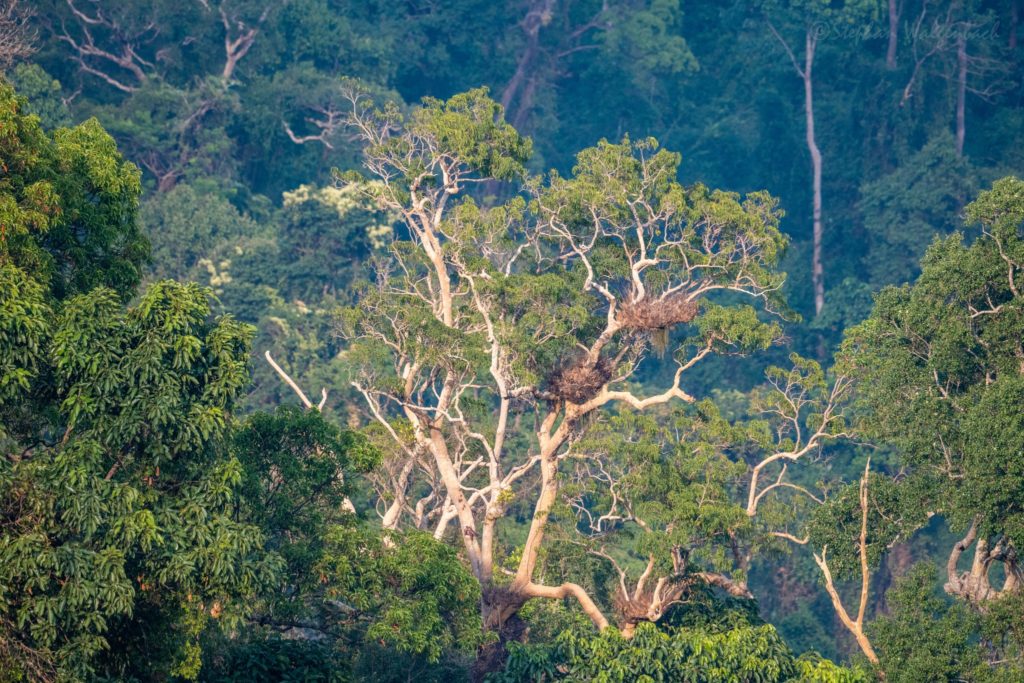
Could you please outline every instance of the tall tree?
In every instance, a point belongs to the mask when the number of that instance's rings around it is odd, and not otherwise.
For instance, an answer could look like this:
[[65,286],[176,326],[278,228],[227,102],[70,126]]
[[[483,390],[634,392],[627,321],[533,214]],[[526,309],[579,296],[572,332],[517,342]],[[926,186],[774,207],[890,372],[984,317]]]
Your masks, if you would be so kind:
[[[574,175],[527,183],[533,197],[529,216],[522,198],[491,210],[480,210],[466,192],[486,179],[519,180],[531,146],[501,119],[501,108],[478,89],[445,101],[427,100],[406,119],[393,105],[375,111],[355,92],[351,124],[366,142],[365,164],[375,179],[364,186],[384,209],[400,215],[412,240],[393,243],[390,263],[378,266],[377,280],[344,319],[355,386],[365,400],[369,415],[392,440],[412,473],[426,459],[428,476],[393,492],[393,502],[440,538],[454,525],[471,568],[483,588],[484,627],[500,631],[530,598],[576,598],[596,626],[607,627],[609,621],[582,586],[568,581],[554,587],[535,582],[537,562],[560,485],[560,467],[586,429],[589,416],[616,403],[640,412],[675,400],[695,401],[682,387],[684,373],[710,355],[766,348],[778,337],[779,327],[761,321],[751,306],[712,304],[715,292],[731,292],[774,307],[783,277],[771,270],[785,241],[778,231],[774,199],[757,192],[742,201],[737,195],[676,182],[679,156],[659,149],[654,141],[606,143],[579,153]],[[652,342],[676,325],[689,325],[690,336],[671,351],[677,367],[669,387],[649,396],[638,396],[627,385]],[[499,524],[516,500],[532,509],[526,540],[505,581]],[[539,478],[539,489],[529,495],[527,481]]]
[[[921,275],[913,285],[885,289],[879,294],[871,317],[848,334],[841,360],[859,375],[858,400],[863,414],[863,433],[899,447],[902,469],[884,497],[875,497],[884,514],[880,524],[889,530],[872,532],[887,545],[920,529],[932,515],[941,515],[951,528],[964,534],[947,551],[945,592],[985,611],[1020,594],[1023,576],[1018,548],[1022,532],[1020,499],[1024,492],[1024,476],[1019,457],[1023,426],[1018,409],[1024,383],[1024,238],[1024,182],[1011,176],[998,181],[966,208],[967,224],[981,226],[982,235],[968,246],[959,234],[933,244],[924,259]],[[1007,662],[1018,662],[1019,652],[1004,652]],[[1011,620],[1004,628],[1019,628],[1019,620]],[[961,558],[969,552],[972,556],[966,568]],[[835,517],[825,527],[835,530]]]
[[823,233],[822,216],[822,177],[823,159],[817,140],[815,121],[813,84],[814,86],[813,68],[819,37],[818,33],[819,27],[813,21],[813,17],[807,17],[802,33],[803,51],[803,60],[799,59],[789,41],[781,35],[772,22],[768,20],[768,27],[783,48],[803,86],[803,107],[805,127],[805,141],[811,162],[812,178],[811,188],[812,200],[812,250],[811,275],[815,313],[820,314],[824,306],[825,283],[822,256]]
[[[141,673],[149,666],[192,679],[199,669],[198,635],[208,622],[245,615],[249,599],[269,582],[280,565],[274,556],[264,553],[258,528],[232,520],[232,491],[241,474],[239,462],[223,448],[232,406],[247,382],[248,328],[228,318],[211,321],[208,296],[196,286],[162,283],[149,288],[134,308],[125,309],[114,291],[102,288],[74,296],[53,308],[45,302],[43,287],[11,263],[0,264],[0,356],[0,424],[3,523],[0,557],[3,591],[0,640],[3,668],[37,680],[61,680],[94,674],[120,676],[130,667]],[[146,648],[146,640],[155,638],[161,649]]]
[[[805,140],[811,163],[812,229],[812,253],[811,274],[815,313],[821,314],[825,301],[825,269],[822,253],[824,238],[822,211],[822,184],[823,160],[816,127],[814,86],[815,82],[814,67],[820,39],[833,38],[851,25],[871,20],[875,7],[872,1],[849,3],[835,9],[829,0],[811,0],[807,2],[768,2],[763,5],[767,27],[784,51],[803,86],[803,105]],[[796,34],[797,38],[787,37],[787,34]],[[797,46],[803,44],[802,50]]]

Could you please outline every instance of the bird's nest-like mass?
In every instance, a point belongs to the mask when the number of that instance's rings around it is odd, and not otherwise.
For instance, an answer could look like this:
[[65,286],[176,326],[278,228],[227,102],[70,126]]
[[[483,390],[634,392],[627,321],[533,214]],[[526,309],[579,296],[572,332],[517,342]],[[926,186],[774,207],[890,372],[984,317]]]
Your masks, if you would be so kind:
[[623,328],[639,330],[652,330],[665,329],[677,324],[690,322],[696,317],[698,310],[697,303],[689,300],[685,295],[676,295],[661,301],[642,300],[638,302],[628,302],[622,303],[616,312],[616,319]]
[[577,404],[581,404],[595,397],[611,378],[612,374],[611,364],[607,359],[599,358],[596,363],[591,364],[586,356],[582,356],[558,369],[550,375],[547,385],[547,391],[566,401]]

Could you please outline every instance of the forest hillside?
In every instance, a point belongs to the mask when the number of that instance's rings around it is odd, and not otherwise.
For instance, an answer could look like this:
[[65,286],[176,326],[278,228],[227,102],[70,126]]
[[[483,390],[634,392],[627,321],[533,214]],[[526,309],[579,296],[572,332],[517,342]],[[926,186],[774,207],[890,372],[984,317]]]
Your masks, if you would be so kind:
[[1024,677],[1024,0],[137,0],[0,0],[0,682],[636,682],[1006,683]]

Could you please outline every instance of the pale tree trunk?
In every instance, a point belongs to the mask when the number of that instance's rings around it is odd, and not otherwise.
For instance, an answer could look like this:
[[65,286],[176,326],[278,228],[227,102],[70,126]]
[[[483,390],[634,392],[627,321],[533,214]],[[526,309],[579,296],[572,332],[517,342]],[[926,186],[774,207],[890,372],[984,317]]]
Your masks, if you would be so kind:
[[[242,21],[234,17],[229,17],[223,8],[219,9],[220,16],[225,33],[224,41],[225,61],[221,76],[224,81],[231,81],[240,59],[244,58],[251,48],[262,25],[273,7],[271,2],[264,10],[258,19],[255,27],[249,27]],[[236,37],[232,37],[233,30],[232,23],[239,33]]]
[[381,521],[382,529],[394,531],[398,529],[402,513],[405,507],[406,501],[406,492],[411,475],[415,466],[415,460],[410,458],[404,465],[399,475],[393,491],[394,499],[384,512]]
[[900,6],[899,0],[888,0],[888,17],[889,21],[888,40],[888,44],[886,56],[886,66],[888,70],[894,70],[897,65],[897,52],[899,36]]
[[[419,500],[440,504],[428,516],[437,519],[434,538],[445,538],[451,521],[456,521],[466,560],[481,588],[481,614],[485,628],[498,634],[498,642],[482,651],[475,672],[494,671],[502,656],[503,644],[523,633],[516,613],[530,598],[574,599],[599,630],[608,627],[608,620],[583,587],[576,584],[544,585],[538,570],[538,559],[551,513],[559,498],[559,465],[583,429],[580,419],[614,401],[639,411],[675,400],[696,401],[681,388],[681,374],[714,350],[712,341],[677,368],[672,386],[661,393],[640,398],[628,390],[610,388],[628,378],[605,374],[604,361],[613,370],[629,367],[645,340],[625,334],[619,349],[602,360],[602,353],[623,327],[617,316],[618,296],[604,283],[598,282],[588,256],[593,245],[578,245],[572,237],[573,226],[563,225],[560,211],[543,208],[534,234],[509,257],[502,271],[507,278],[520,251],[534,244],[553,244],[571,262],[578,259],[588,274],[582,290],[596,292],[607,300],[606,328],[578,359],[599,381],[584,394],[554,393],[535,386],[511,387],[517,349],[503,347],[502,326],[521,324],[515,312],[509,317],[490,288],[478,290],[476,283],[496,279],[487,269],[467,264],[467,250],[504,263],[507,257],[479,244],[447,236],[446,203],[478,178],[431,133],[398,132],[414,152],[399,152],[383,142],[396,134],[393,127],[363,113],[359,93],[351,93],[352,121],[367,142],[367,167],[382,180],[377,203],[401,215],[429,265],[427,274],[406,267],[402,250],[396,251],[396,275],[382,280],[380,295],[419,296],[439,325],[463,335],[487,333],[492,381],[485,386],[475,360],[459,357],[449,364],[419,353],[416,325],[389,315],[386,305],[374,312],[376,296],[369,301],[370,315],[349,334],[372,343],[388,344],[401,383],[351,384],[362,394],[373,417],[407,455],[427,472],[428,494]],[[747,268],[764,264],[763,244],[744,240],[727,247],[706,235],[703,251],[737,264],[735,274],[707,275],[701,265],[682,264],[677,283],[655,300],[644,292],[643,271],[671,263],[658,245],[648,250],[648,238],[684,248],[690,237],[666,238],[664,222],[670,218],[642,195],[634,208],[636,224],[609,228],[599,221],[594,229],[638,233],[641,253],[625,250],[632,280],[631,305],[679,305],[693,312],[677,322],[690,322],[696,311],[696,299],[713,290],[728,289],[763,299],[776,287]],[[515,573],[507,583],[494,581],[496,520],[503,518],[515,484],[540,469],[540,486],[520,484],[534,502],[534,513]],[[496,423],[463,413],[460,401],[464,395],[478,398],[485,392],[500,400]],[[510,425],[517,425],[523,410],[537,415],[536,441],[524,445],[519,438],[507,445],[519,452],[503,455]],[[391,426],[391,412],[402,415],[413,428],[415,448]],[[510,104],[529,86],[520,79],[502,98]],[[502,234],[520,220],[512,215],[509,226],[497,226],[494,234]],[[412,516],[423,520],[425,513],[418,502]],[[378,373],[375,365],[364,377],[374,383]],[[399,189],[393,184],[398,176],[411,179]],[[603,26],[592,21],[575,33]],[[644,182],[655,179],[642,164]],[[518,416],[509,420],[512,407]]]
[[805,97],[806,141],[811,158],[813,177],[812,187],[813,195],[813,237],[812,260],[812,281],[816,314],[821,314],[824,304],[824,272],[822,258],[823,229],[822,224],[822,156],[816,140],[815,129],[815,119],[813,105],[813,89],[812,70],[817,40],[812,29],[808,29],[806,36],[805,63],[803,74]]
[[1008,43],[1008,48],[1014,51],[1017,47],[1017,35],[1019,24],[1019,11],[1018,0],[1013,0],[1011,3],[1011,12],[1009,32]]
[[[1006,538],[999,539],[992,546],[987,539],[978,537],[978,520],[975,519],[964,538],[956,543],[947,561],[947,582],[944,586],[945,593],[957,596],[977,605],[982,605],[986,602],[1018,591],[1021,586],[1022,571],[1016,560],[1016,556],[1012,549],[1012,543]],[[989,577],[992,567],[997,562],[1002,562],[1005,575],[1004,583],[1000,589],[992,586]],[[973,544],[975,544],[974,555],[969,572],[960,572],[958,566],[961,555]]]
[[813,66],[817,41],[816,27],[808,25],[805,30],[805,51],[802,66],[789,44],[775,28],[772,23],[768,22],[769,29],[782,46],[790,59],[794,69],[804,85],[804,107],[806,131],[806,143],[812,163],[812,284],[816,315],[820,314],[824,305],[824,272],[822,260],[822,246],[823,240],[821,187],[822,183],[822,156],[816,140],[813,101]]
[[[835,586],[826,555],[827,546],[823,547],[820,555],[815,553],[813,557],[822,573],[826,588],[838,617],[855,639],[862,652],[876,668],[879,664],[879,660],[864,630],[866,611],[870,588],[870,571],[867,555],[867,531],[869,504],[868,492],[869,460],[860,483],[859,498],[861,514],[861,527],[858,542],[861,576],[861,588],[856,618],[850,617]],[[879,669],[879,676],[884,680],[886,674]]]
[[600,631],[609,625],[608,620],[583,588],[575,584],[565,583],[558,586],[544,586],[533,583],[533,578],[540,549],[550,514],[558,496],[558,466],[557,451],[567,440],[573,423],[578,417],[573,410],[566,409],[560,425],[552,432],[558,412],[552,411],[545,420],[540,433],[540,450],[541,490],[538,496],[533,517],[517,571],[511,585],[511,591],[526,598],[542,597],[560,599],[571,597],[575,598],[584,612]]
[[[552,432],[559,412],[556,408],[546,416],[539,433],[541,450],[540,455],[541,485],[528,535],[516,573],[511,583],[506,586],[495,586],[492,575],[492,556],[481,553],[482,562],[476,573],[482,587],[481,616],[484,628],[497,635],[497,640],[479,649],[471,673],[472,680],[476,683],[484,681],[487,675],[502,668],[508,656],[508,642],[523,641],[525,635],[525,626],[518,614],[522,606],[531,598],[562,599],[573,598],[600,631],[610,624],[585,589],[576,584],[566,583],[556,586],[547,586],[534,583],[533,577],[545,528],[558,493],[557,468],[557,451],[568,435],[569,416],[565,416],[561,425]],[[482,546],[489,553],[493,552],[493,520],[488,513],[482,526]]]
[[956,127],[956,150],[959,157],[963,155],[966,132],[965,110],[968,67],[968,58],[966,46],[966,30],[960,30],[957,36],[957,59],[958,69],[957,92]]

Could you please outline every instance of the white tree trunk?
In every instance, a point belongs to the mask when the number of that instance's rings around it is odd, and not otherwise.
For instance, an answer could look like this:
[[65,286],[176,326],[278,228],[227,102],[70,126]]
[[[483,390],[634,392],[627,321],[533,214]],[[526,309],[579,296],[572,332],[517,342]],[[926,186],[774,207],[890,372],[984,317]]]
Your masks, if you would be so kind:
[[811,157],[813,177],[812,187],[813,197],[812,215],[813,219],[812,280],[815,308],[815,313],[820,314],[824,305],[824,272],[822,258],[823,229],[822,222],[822,156],[816,141],[813,101],[813,83],[812,70],[817,39],[813,32],[814,28],[808,28],[806,34],[805,63],[801,74],[804,85],[805,98],[806,142]]
[[956,139],[956,150],[959,157],[963,155],[966,132],[965,111],[968,62],[965,31],[958,31],[957,46],[958,78],[957,83]]

